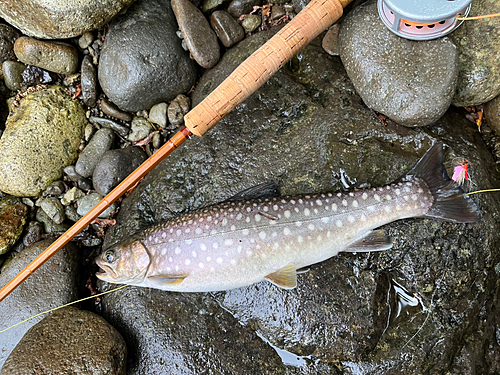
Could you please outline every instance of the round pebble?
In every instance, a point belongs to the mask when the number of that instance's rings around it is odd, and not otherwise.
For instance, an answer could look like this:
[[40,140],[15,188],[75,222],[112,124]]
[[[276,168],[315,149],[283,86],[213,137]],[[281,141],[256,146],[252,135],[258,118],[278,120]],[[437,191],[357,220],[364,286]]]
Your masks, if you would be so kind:
[[232,0],[229,5],[227,11],[231,15],[236,19],[238,19],[245,14],[249,14],[253,10],[254,6],[262,6],[262,0]]
[[114,121],[108,119],[92,116],[89,119],[90,122],[97,125],[104,127],[109,128],[113,130],[118,134],[124,138],[126,138],[130,130],[127,126],[122,125]]
[[242,27],[243,27],[245,31],[249,33],[254,31],[260,26],[261,22],[261,17],[257,15],[251,14],[244,18],[242,22]]
[[338,46],[337,42],[340,25],[339,24],[335,24],[328,30],[324,37],[322,41],[322,46],[325,51],[329,54],[333,56],[337,56],[339,55]]
[[238,23],[230,14],[224,11],[216,11],[212,13],[210,20],[211,25],[214,30],[224,46],[228,48],[240,41],[244,38],[244,31],[242,27]]
[[23,73],[26,69],[26,65],[22,63],[14,61],[7,61],[9,60],[3,62],[2,67],[4,78],[5,85],[12,91],[16,91],[21,89],[24,80],[23,77]]
[[[101,201],[103,197],[97,193],[92,193],[80,198],[77,202],[78,206],[77,211],[78,215],[83,216],[85,215]],[[108,218],[110,215],[117,207],[116,203],[114,203],[104,211],[97,217],[101,218]]]
[[42,237],[43,233],[43,228],[42,224],[36,221],[30,221],[28,224],[23,237],[23,244],[27,247],[34,243],[39,241]]
[[147,137],[153,130],[153,128],[149,121],[144,118],[140,117],[135,117],[132,121],[131,126],[131,130],[129,134],[127,139],[132,142],[138,141],[143,139]]
[[166,114],[167,110],[167,104],[163,102],[161,103],[156,104],[150,109],[149,116],[149,120],[155,124],[156,124],[163,128],[166,127],[167,123],[167,118]]
[[19,37],[14,44],[14,52],[17,58],[22,62],[42,68],[60,74],[71,74],[76,72],[78,68],[78,54],[75,48],[68,44],[57,42],[42,41],[27,37]]
[[92,32],[86,32],[79,38],[78,42],[79,46],[81,49],[85,49],[89,47],[92,43],[94,39]]
[[68,219],[74,222],[77,222],[82,217],[77,213],[77,209],[71,205],[69,205],[64,207],[64,211],[67,218]]
[[61,203],[66,206],[67,206],[75,202],[79,199],[86,195],[85,194],[85,193],[79,189],[75,187],[71,188],[73,189],[68,190],[68,192],[66,192],[61,200]]
[[184,115],[182,109],[180,105],[177,101],[173,101],[169,104],[168,109],[168,119],[170,123],[177,126],[183,123]]
[[64,207],[58,199],[54,197],[49,197],[42,200],[40,207],[45,213],[53,222],[57,224],[61,224],[65,220]]
[[51,195],[57,196],[63,194],[65,191],[65,186],[63,182],[61,181],[55,181],[49,185],[42,195],[44,196]]
[[141,164],[146,160],[147,156],[139,147],[125,147],[127,148],[107,151],[103,156],[101,160],[95,168],[93,176],[93,184],[96,191],[103,196],[107,194],[122,181]]
[[103,128],[98,130],[80,155],[75,165],[75,171],[81,176],[86,178],[91,177],[96,166],[101,159],[104,153],[112,148],[115,138],[114,130],[107,128]]

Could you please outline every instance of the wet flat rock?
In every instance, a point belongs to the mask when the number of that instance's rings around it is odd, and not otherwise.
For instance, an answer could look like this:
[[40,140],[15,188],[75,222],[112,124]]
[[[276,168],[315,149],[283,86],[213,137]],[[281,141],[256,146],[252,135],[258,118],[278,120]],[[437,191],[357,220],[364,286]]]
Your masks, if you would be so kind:
[[449,38],[444,38],[423,42],[412,41],[394,35],[383,23],[378,14],[376,1],[371,1],[356,8],[346,16],[341,25],[338,37],[338,48],[346,70],[356,89],[368,107],[387,116],[401,125],[410,126],[423,126],[431,124],[441,117],[450,105],[456,86],[458,70],[458,56],[456,48]]
[[99,316],[89,311],[84,311],[71,307],[66,307],[51,314],[29,329],[7,359],[0,373],[2,375],[14,375],[31,373],[35,368],[38,373],[53,374],[125,375],[126,346],[122,337],[112,326]]
[[[45,263],[43,267],[32,275],[0,303],[0,331],[10,326],[41,312],[54,308],[78,299],[79,263],[78,251],[72,244],[68,244],[61,250]],[[0,270],[0,288],[4,286],[36,257],[51,244],[52,240],[43,240],[26,248]],[[29,329],[44,317],[38,317],[0,334],[0,369],[14,348]]]
[[[311,267],[310,271],[298,276],[298,288],[284,291],[266,282],[225,292],[206,294],[183,294],[136,288],[120,291],[121,296],[104,296],[105,317],[123,332],[126,339],[140,344],[135,354],[130,354],[129,365],[132,374],[153,374],[165,360],[161,371],[174,373],[186,365],[185,373],[257,373],[286,374],[380,374],[425,373],[430,368],[437,373],[461,374],[463,362],[478,373],[489,373],[500,355],[495,336],[498,286],[496,282],[500,268],[500,253],[496,217],[500,208],[496,197],[474,195],[484,218],[479,224],[461,225],[418,219],[395,222],[383,228],[396,242],[390,251],[367,254],[343,254]],[[105,246],[179,213],[220,202],[247,188],[269,181],[279,182],[282,195],[342,190],[346,186],[383,186],[404,174],[435,141],[444,141],[448,171],[454,158],[467,158],[475,167],[477,186],[499,186],[500,182],[491,155],[473,125],[452,109],[433,127],[415,129],[391,124],[384,126],[371,113],[357,94],[338,58],[327,55],[318,39],[300,53],[296,61],[286,66],[203,137],[191,139],[151,172],[123,202],[116,224],[107,234]],[[225,54],[217,66],[204,73],[192,97],[194,106],[213,90],[240,63],[269,37],[270,33],[262,32],[240,42]],[[148,317],[147,329],[135,318],[142,305]],[[251,345],[241,345],[242,339],[256,334]],[[158,343],[156,332],[164,332],[165,342]],[[237,351],[242,363],[233,370]],[[486,353],[476,351],[477,347],[494,349]],[[193,346],[204,356],[193,357]],[[246,362],[248,358],[260,358],[251,365]],[[175,351],[165,355],[167,345]],[[159,305],[165,314],[157,313]]]
[[122,10],[129,6],[135,0],[84,0],[80,1],[64,0],[8,0],[0,2],[0,16],[27,35],[47,39],[69,38],[81,35],[85,32],[91,30],[98,28],[109,22],[112,18]]

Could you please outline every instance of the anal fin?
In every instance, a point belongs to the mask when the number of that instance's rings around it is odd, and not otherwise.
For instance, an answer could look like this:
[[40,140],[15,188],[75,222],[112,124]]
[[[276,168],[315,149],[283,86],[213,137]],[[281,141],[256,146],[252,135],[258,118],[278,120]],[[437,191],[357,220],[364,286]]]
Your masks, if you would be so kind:
[[366,236],[359,240],[351,244],[345,249],[342,251],[349,252],[367,252],[382,251],[390,249],[393,245],[392,241],[389,236],[387,236],[383,230],[377,230],[373,231],[370,231]]
[[157,275],[153,276],[149,276],[148,279],[151,282],[160,286],[165,285],[176,285],[181,283],[187,276],[188,275]]
[[297,274],[296,269],[294,264],[292,263],[277,271],[267,276],[265,278],[275,285],[281,288],[288,289],[294,289],[297,285]]

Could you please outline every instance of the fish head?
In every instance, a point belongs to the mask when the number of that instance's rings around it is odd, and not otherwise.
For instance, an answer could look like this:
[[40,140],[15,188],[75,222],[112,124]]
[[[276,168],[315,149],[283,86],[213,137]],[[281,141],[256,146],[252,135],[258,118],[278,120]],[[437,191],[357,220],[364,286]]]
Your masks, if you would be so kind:
[[105,272],[97,272],[95,276],[104,281],[114,283],[133,284],[137,284],[143,281],[146,275],[150,262],[150,255],[145,245],[136,238],[132,237],[106,249],[106,250],[96,258],[96,264]]

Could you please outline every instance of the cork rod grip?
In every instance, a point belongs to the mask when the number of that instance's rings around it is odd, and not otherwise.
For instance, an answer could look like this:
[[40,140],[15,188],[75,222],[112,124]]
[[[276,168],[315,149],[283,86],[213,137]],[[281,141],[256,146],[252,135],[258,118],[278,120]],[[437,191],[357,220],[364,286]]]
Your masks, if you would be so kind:
[[237,68],[211,93],[185,116],[185,125],[195,135],[202,136],[233,109],[254,92],[297,53],[323,31],[336,21],[342,15],[344,2],[349,4],[350,0],[312,0],[296,17],[249,57]]

